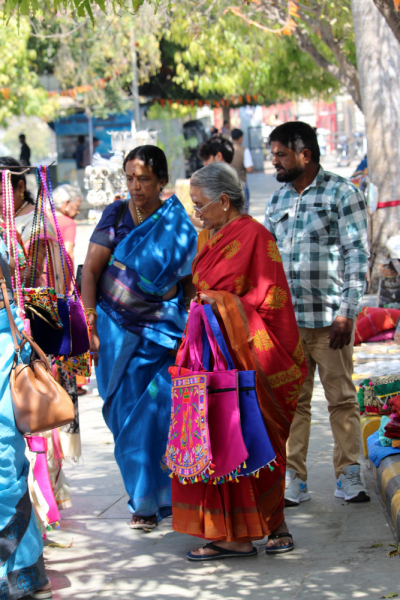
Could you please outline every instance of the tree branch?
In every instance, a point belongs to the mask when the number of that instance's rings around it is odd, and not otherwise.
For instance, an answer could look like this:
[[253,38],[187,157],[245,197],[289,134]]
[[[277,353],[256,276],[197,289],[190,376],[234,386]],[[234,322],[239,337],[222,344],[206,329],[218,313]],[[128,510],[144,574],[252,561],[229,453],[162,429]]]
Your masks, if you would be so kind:
[[393,32],[395,36],[400,44],[400,11],[396,12],[393,0],[373,0],[375,4]]
[[308,53],[311,58],[323,69],[330,74],[344,86],[352,97],[357,106],[362,110],[362,105],[358,75],[358,73],[356,82],[348,75],[342,71],[340,67],[328,61],[318,50],[311,41],[309,37],[297,27],[294,33],[299,45],[300,49]]

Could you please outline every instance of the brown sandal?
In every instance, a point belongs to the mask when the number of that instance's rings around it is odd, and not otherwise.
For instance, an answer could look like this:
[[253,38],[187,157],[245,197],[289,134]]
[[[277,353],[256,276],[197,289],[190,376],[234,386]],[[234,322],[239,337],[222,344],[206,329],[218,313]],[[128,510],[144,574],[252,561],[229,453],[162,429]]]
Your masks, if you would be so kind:
[[[141,517],[137,515],[132,515],[130,526],[131,529],[145,529],[149,530],[154,529],[157,525],[157,515],[153,515],[149,517]],[[134,521],[134,518],[139,519]]]

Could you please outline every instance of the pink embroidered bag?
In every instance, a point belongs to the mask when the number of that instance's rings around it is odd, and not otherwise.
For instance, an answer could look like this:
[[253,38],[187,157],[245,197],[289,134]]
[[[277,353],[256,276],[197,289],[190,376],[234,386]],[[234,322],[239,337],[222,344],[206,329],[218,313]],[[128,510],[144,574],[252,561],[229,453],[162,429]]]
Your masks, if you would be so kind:
[[[192,304],[189,320],[189,330],[177,375],[172,377],[172,395],[171,418],[166,457],[166,464],[182,481],[194,483],[203,480],[236,477],[248,454],[241,431],[238,395],[238,373],[237,369],[227,370],[224,362],[201,305]],[[203,347],[202,340],[203,334],[207,337],[214,360],[213,372],[205,371],[202,364]],[[181,368],[184,362],[191,371],[185,375],[181,375]]]

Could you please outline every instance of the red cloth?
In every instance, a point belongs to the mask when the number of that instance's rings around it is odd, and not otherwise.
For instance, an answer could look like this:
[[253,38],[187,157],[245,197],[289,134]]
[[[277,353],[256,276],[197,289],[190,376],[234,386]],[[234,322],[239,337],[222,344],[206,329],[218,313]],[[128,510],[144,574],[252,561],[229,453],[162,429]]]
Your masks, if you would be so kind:
[[389,400],[389,405],[394,414],[400,419],[400,395],[396,395],[398,396],[395,396]]
[[364,307],[359,314],[357,320],[355,330],[355,345],[359,345],[363,342],[367,342],[371,338],[382,332],[395,328],[397,321],[400,316],[400,310],[372,307]]
[[[259,477],[239,477],[239,483],[231,482],[215,485],[211,482],[182,485],[175,477],[172,482],[173,529],[177,531],[213,540],[245,541],[263,538],[284,522],[285,448],[301,387],[306,375],[306,366],[288,285],[277,246],[272,236],[264,227],[246,214],[226,226],[206,243],[193,262],[193,281],[199,293],[203,292],[216,301],[221,317],[220,322],[236,369],[257,371],[257,391],[261,409],[269,435],[277,456],[277,464],[272,472],[267,468],[260,471]],[[176,362],[180,360],[181,349]]]

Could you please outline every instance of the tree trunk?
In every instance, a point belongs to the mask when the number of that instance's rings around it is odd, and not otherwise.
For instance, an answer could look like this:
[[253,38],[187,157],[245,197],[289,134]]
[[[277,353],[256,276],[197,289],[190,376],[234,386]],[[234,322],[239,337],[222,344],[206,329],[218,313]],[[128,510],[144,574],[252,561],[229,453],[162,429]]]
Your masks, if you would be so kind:
[[[352,0],[352,8],[355,36],[358,70],[360,81],[363,110],[365,118],[368,147],[368,168],[371,181],[377,186],[379,194],[379,202],[387,202],[400,199],[400,47],[392,31],[372,0]],[[389,236],[400,233],[400,206],[377,209],[372,218],[372,244],[371,249],[372,289],[376,291],[379,274],[378,268],[384,258],[388,256],[385,244]]]

